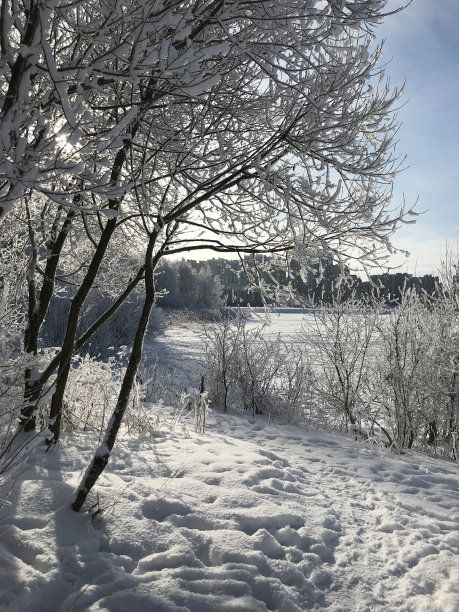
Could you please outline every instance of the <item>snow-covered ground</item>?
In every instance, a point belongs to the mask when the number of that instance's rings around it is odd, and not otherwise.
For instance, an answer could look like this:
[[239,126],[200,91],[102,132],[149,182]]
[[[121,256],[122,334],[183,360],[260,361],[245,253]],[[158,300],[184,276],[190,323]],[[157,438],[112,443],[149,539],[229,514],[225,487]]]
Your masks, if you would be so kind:
[[[195,611],[200,612],[275,610],[284,612],[302,610],[456,612],[459,608],[459,548],[458,469],[454,464],[411,453],[398,457],[339,436],[292,426],[281,426],[245,416],[210,414],[205,435],[194,434],[191,413],[184,416],[184,425],[159,437],[122,437],[116,446],[108,467],[90,499],[95,504],[97,491],[103,516],[91,521],[87,512],[77,515],[68,508],[68,500],[97,442],[86,432],[65,439],[54,452],[34,451],[0,511],[0,610],[36,612],[102,610],[129,612]],[[162,356],[176,357],[176,368],[191,369],[200,363],[201,352],[193,328],[170,329],[162,340]]]

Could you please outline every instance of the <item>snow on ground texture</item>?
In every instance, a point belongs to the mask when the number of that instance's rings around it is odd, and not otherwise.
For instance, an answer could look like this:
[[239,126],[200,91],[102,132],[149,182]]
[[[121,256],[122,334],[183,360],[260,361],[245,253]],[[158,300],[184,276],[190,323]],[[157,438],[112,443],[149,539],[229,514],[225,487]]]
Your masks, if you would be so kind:
[[457,496],[458,474],[453,465],[412,454],[399,458],[373,451],[343,437],[251,421],[243,417],[214,415],[206,434],[170,435],[155,439],[121,439],[97,488],[103,507],[114,503],[111,513],[98,523],[91,523],[87,514],[76,515],[65,505],[78,479],[77,465],[81,470],[91,453],[91,438],[82,434],[66,440],[55,453],[37,453],[8,498],[12,505],[2,509],[0,543],[0,609],[38,612],[58,610],[162,611],[297,610],[408,610],[452,612],[459,609],[459,541]]
[[[88,434],[66,437],[54,453],[37,450],[0,511],[0,611],[27,612],[81,611],[142,612],[190,611],[205,612],[276,610],[283,612],[303,610],[456,612],[459,608],[459,526],[457,465],[409,453],[400,457],[372,450],[347,438],[290,426],[267,425],[266,420],[212,413],[204,436],[192,433],[193,426],[156,438],[120,438],[108,465],[87,505],[95,502],[98,491],[102,508],[111,510],[101,521],[91,522],[87,513],[77,514],[67,508],[70,497],[98,442]],[[154,351],[187,385],[203,367],[198,329],[192,327],[170,328],[162,338],[147,343],[147,353]],[[287,332],[299,317],[273,317],[268,333]],[[0,488],[0,501],[8,493]]]

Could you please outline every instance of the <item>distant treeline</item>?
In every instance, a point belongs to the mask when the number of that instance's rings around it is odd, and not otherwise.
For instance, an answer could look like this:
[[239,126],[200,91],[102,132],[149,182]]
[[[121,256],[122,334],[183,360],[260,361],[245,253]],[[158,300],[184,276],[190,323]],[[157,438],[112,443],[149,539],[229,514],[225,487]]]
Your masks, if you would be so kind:
[[344,271],[352,280],[352,289],[358,297],[367,296],[377,291],[387,304],[397,304],[403,289],[413,289],[417,292],[434,296],[439,286],[439,278],[431,275],[416,277],[406,273],[384,274],[372,275],[369,281],[364,281],[330,260],[325,259],[311,266],[307,272],[302,272],[297,261],[291,261],[289,271],[281,267],[270,266],[269,272],[263,271],[263,267],[256,264],[264,263],[247,256],[243,261],[214,258],[203,261],[186,260],[164,263],[160,266],[156,279],[156,290],[164,294],[158,301],[158,306],[169,308],[187,308],[191,309],[216,308],[223,305],[230,306],[263,306],[263,300],[260,290],[252,283],[256,276],[268,289],[274,286],[285,289],[289,283],[292,291],[283,295],[284,305],[332,303],[335,292]]

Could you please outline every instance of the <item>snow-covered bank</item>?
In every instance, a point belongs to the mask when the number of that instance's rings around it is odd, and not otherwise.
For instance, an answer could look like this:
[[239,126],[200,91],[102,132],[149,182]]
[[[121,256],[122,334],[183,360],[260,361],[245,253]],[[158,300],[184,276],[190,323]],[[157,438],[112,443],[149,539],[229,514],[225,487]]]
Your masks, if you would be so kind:
[[109,511],[100,521],[91,523],[87,514],[76,515],[65,506],[95,442],[85,433],[66,439],[54,454],[41,452],[32,458],[1,511],[0,556],[0,609],[7,611],[104,610],[127,612],[258,610],[416,610],[452,612],[459,608],[459,573],[458,474],[455,465],[409,453],[401,457],[383,454],[339,436],[288,427],[275,426],[238,416],[212,415],[206,435],[175,433],[159,438],[121,439],[98,486],[101,507]]

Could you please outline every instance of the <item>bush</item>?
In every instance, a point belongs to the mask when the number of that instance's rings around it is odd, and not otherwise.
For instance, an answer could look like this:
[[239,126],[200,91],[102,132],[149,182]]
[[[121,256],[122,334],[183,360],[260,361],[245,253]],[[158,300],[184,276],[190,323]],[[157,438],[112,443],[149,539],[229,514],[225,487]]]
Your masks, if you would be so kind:
[[240,317],[234,319],[227,318],[206,330],[206,357],[209,398],[212,405],[221,407],[225,411],[231,408],[249,411],[254,416],[261,414],[273,416],[288,422],[298,421],[304,417],[304,408],[309,397],[312,374],[309,362],[301,352],[288,347],[279,337],[268,339],[263,335],[264,326],[248,329],[246,320]]
[[[62,416],[63,432],[85,431],[98,433],[100,438],[112,413],[117,400],[122,379],[124,375],[124,363],[127,350],[125,346],[105,361],[101,361],[89,355],[76,355],[73,360],[64,398],[64,412]],[[130,399],[130,404],[124,420],[127,434],[157,436],[163,431],[173,431],[178,425],[183,427],[182,416],[184,409],[182,398],[179,394],[173,404],[178,407],[168,414],[163,408],[163,401],[157,398],[154,404],[146,403],[146,385],[153,381],[144,382],[139,378],[134,386]],[[43,405],[41,415],[42,426],[46,426],[47,411]]]
[[299,337],[290,343],[267,336],[265,326],[252,327],[241,317],[223,319],[206,329],[206,349],[207,379],[211,404],[224,410],[235,409],[250,411],[252,415],[263,414],[276,417],[285,422],[314,421],[317,425],[351,431],[354,435],[397,450],[416,448],[458,460],[459,368],[459,335],[457,294],[452,291],[438,291],[434,297],[409,289],[402,291],[395,308],[387,309],[375,293],[371,300],[358,298],[350,287],[344,284],[332,306],[315,308],[312,322],[304,325]]
[[383,408],[388,426],[391,430],[394,444],[399,448],[450,446],[447,454],[458,457],[454,447],[457,428],[458,369],[459,363],[457,317],[455,306],[448,295],[442,295],[434,299],[424,294],[418,294],[411,289],[403,292],[400,305],[380,321],[379,327],[380,335],[380,358],[376,368],[378,375],[376,383],[380,403]]
[[346,430],[350,429],[356,433],[362,430],[363,420],[372,420],[370,397],[373,371],[371,353],[376,335],[380,309],[380,305],[359,299],[345,284],[337,293],[331,306],[319,306],[313,312],[312,323],[304,325],[300,337],[304,344],[311,344],[316,365],[315,390],[316,400],[323,408],[333,425]]
[[327,424],[373,439],[385,440],[385,444],[400,451],[406,448],[432,449],[452,458],[457,458],[458,407],[459,401],[459,343],[456,296],[439,291],[434,298],[411,288],[402,291],[395,308],[383,309],[383,302],[375,298],[371,304],[352,295],[335,301],[332,307],[315,309],[313,323],[303,330],[302,339],[305,345],[310,344],[314,355],[316,375],[313,401],[319,406]]
[[77,430],[103,432],[105,427],[107,419],[111,414],[117,399],[124,370],[121,364],[125,355],[125,346],[119,353],[108,358],[105,362],[96,359],[88,354],[84,356],[76,355],[72,360],[72,368],[70,372],[64,398],[64,412],[62,416],[62,431],[71,432]]

